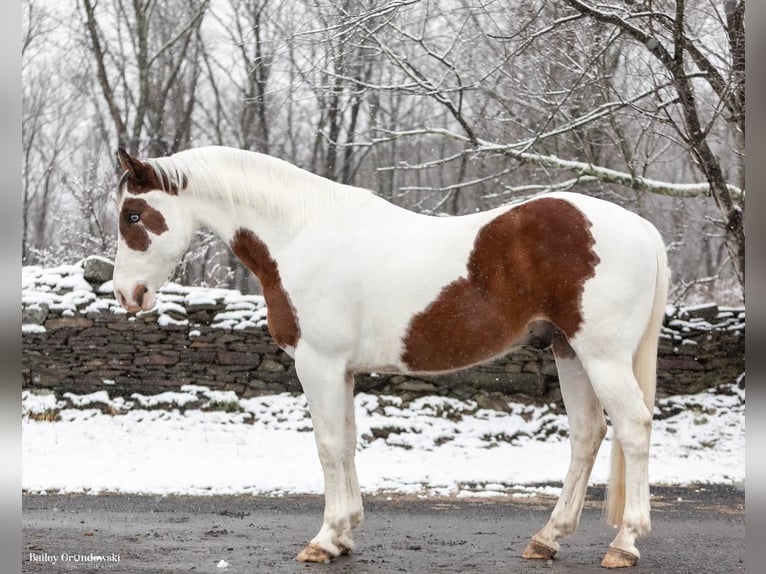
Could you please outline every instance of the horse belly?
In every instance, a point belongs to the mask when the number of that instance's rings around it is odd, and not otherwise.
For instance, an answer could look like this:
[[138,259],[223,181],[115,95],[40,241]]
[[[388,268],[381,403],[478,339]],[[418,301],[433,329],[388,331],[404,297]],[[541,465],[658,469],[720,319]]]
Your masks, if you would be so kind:
[[429,308],[426,314],[414,319],[406,337],[405,351],[402,358],[410,372],[448,372],[489,361],[504,354],[521,340],[526,331],[526,327],[534,318],[529,310],[519,309],[509,311],[508,302],[499,300],[495,295],[485,293],[471,286],[467,279],[451,283]]
[[[293,283],[309,286],[302,289],[294,289],[303,338],[314,347],[326,352],[341,354],[347,358],[350,370],[360,372],[408,372],[408,367],[402,362],[403,342],[413,316],[437,298],[443,287],[465,275],[467,259],[473,247],[476,230],[486,216],[441,221],[435,218],[419,218],[413,222],[407,220],[393,227],[397,233],[378,231],[372,223],[365,230],[348,231],[344,237],[356,236],[356,241],[328,238],[334,247],[333,252],[343,253],[344,257],[328,260],[319,253],[315,257],[303,256],[299,277],[287,276],[288,288]],[[326,250],[328,242],[315,242],[307,248],[317,250],[320,243]],[[322,262],[320,267],[313,267],[311,261]]]

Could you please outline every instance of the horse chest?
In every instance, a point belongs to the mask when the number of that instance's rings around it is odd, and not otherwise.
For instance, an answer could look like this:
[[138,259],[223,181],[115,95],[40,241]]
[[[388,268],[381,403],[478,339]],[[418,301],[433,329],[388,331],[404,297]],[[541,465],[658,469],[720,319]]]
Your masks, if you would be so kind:
[[270,254],[266,245],[251,231],[244,229],[240,229],[235,234],[231,242],[231,249],[258,278],[261,284],[268,311],[267,320],[270,333],[277,344],[283,348],[295,348],[300,337],[301,333],[297,314],[289,295],[283,285],[277,263]]

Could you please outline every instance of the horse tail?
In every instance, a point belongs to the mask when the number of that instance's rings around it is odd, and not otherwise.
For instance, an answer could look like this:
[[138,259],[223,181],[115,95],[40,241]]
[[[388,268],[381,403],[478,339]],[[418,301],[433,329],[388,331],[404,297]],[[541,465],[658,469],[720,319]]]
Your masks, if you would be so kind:
[[[669,271],[665,246],[659,233],[652,225],[646,222],[656,249],[656,272],[655,289],[651,312],[637,348],[633,357],[633,372],[643,396],[644,402],[650,414],[654,411],[657,371],[657,360],[659,336],[665,314],[669,282]],[[618,441],[613,439],[611,453],[611,467],[606,499],[605,512],[608,523],[616,526],[621,524],[625,505],[625,459],[623,451]]]

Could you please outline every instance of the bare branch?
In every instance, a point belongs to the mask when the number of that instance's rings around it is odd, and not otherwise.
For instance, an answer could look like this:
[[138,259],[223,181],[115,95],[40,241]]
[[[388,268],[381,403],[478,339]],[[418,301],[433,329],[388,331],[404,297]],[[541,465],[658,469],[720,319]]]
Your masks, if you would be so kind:
[[186,24],[180,28],[176,35],[167,40],[147,61],[146,65],[150,67],[154,62],[158,58],[161,56],[175,44],[180,40],[191,35],[194,29],[199,27],[200,22],[206,11],[210,0],[204,0],[196,14],[194,14]]
[[[689,198],[711,195],[711,187],[709,183],[675,183],[660,181],[584,162],[559,158],[555,156],[518,150],[519,144],[498,144],[482,140],[477,140],[478,147],[464,153],[502,154],[522,162],[530,163],[538,166],[566,171],[583,176],[588,176],[603,183],[617,184],[632,189],[667,196]],[[430,135],[438,135],[468,144],[472,143],[469,138],[446,129],[420,129],[396,132],[389,132],[391,136],[408,137]],[[744,199],[744,191],[732,185],[727,185],[728,192],[737,199]]]
[[120,112],[115,100],[113,87],[110,84],[106,70],[105,59],[105,52],[101,42],[101,33],[98,27],[95,15],[95,5],[89,0],[83,0],[83,4],[86,12],[86,25],[90,37],[92,50],[96,61],[98,80],[111,117],[116,129],[118,138],[123,144],[127,144],[127,131]]

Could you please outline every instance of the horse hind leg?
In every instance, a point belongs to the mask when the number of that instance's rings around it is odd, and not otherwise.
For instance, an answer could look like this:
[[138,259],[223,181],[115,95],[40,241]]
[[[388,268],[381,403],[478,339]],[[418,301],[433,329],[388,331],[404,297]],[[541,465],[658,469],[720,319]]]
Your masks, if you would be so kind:
[[631,355],[616,352],[608,356],[581,357],[590,377],[596,395],[609,416],[614,430],[613,457],[609,487],[608,518],[619,530],[602,562],[602,566],[610,568],[632,566],[638,562],[640,554],[634,543],[637,538],[648,533],[651,527],[648,466],[652,413],[633,372]]
[[521,556],[528,559],[551,559],[559,549],[559,539],[573,532],[579,523],[590,474],[600,445],[606,433],[606,424],[602,408],[593,390],[588,375],[573,350],[561,335],[554,341],[553,349],[558,371],[562,396],[568,416],[570,429],[571,458],[569,468],[563,484],[562,492],[548,522],[539,532],[534,535]]

